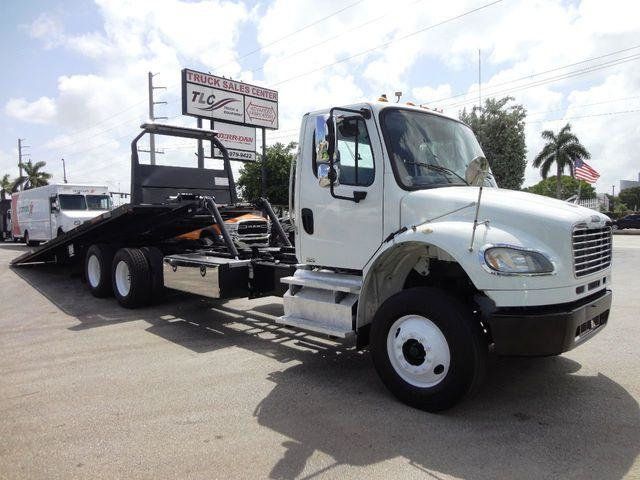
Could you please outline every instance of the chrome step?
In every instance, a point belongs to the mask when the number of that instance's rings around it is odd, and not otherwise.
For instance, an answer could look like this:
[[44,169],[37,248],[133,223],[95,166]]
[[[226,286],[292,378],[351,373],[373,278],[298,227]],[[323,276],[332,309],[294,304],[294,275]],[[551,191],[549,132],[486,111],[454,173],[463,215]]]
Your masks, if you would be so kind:
[[354,335],[353,329],[348,329],[348,330],[337,328],[333,325],[325,325],[316,321],[312,321],[302,318],[296,317],[289,315],[284,315],[277,320],[278,324],[294,327],[298,329],[306,330],[340,338],[347,338]]
[[282,282],[288,284],[289,288],[283,297],[284,316],[279,318],[278,323],[337,337],[346,338],[354,334],[353,326],[355,307],[358,300],[363,280],[360,276],[336,273],[328,270],[313,270],[302,268],[298,268],[293,276],[282,278]]
[[292,276],[282,278],[281,282],[291,285],[314,288],[325,290],[338,291],[348,293],[359,294],[362,286],[362,277],[353,275],[343,274],[339,274],[329,271],[314,271],[298,269]]

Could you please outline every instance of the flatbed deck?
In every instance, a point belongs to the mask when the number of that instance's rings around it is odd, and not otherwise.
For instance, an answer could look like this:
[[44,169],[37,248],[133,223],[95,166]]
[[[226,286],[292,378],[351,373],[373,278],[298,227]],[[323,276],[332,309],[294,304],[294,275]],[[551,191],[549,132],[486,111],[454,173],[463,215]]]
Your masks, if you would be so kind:
[[201,209],[197,201],[190,201],[177,204],[153,205],[136,205],[126,204],[96,217],[26,253],[12,260],[11,265],[15,266],[32,263],[51,262],[78,255],[91,244],[101,243],[118,244],[132,246],[155,245],[181,234],[210,225],[214,222],[212,216]]

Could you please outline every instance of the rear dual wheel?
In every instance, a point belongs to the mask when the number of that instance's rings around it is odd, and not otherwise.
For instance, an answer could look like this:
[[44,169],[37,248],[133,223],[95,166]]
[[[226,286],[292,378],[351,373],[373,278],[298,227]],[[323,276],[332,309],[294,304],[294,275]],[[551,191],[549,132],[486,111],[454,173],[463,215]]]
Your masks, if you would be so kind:
[[124,308],[135,308],[157,301],[162,298],[164,291],[162,272],[162,252],[156,247],[132,248],[121,248],[117,252],[110,246],[103,244],[96,244],[89,248],[85,257],[85,277],[91,293],[98,298],[113,295]]
[[164,290],[162,268],[163,256],[161,251],[155,247],[145,247],[141,248],[122,248],[114,255],[112,266],[112,283],[114,295],[120,304],[126,308],[135,308],[159,301],[163,298]]
[[101,298],[113,295],[112,282],[112,263],[114,255],[114,251],[112,247],[104,244],[94,244],[87,250],[84,267],[85,276],[90,292],[96,297]]

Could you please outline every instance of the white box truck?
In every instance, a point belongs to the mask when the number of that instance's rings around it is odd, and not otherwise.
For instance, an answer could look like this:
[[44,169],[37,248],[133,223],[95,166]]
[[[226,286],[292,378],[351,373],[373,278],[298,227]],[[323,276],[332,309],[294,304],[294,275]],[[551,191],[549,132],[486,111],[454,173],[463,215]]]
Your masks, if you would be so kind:
[[50,240],[111,209],[111,201],[107,186],[94,185],[60,184],[53,184],[13,193],[11,209],[12,217],[12,237],[23,239],[30,246],[35,246],[41,242]]

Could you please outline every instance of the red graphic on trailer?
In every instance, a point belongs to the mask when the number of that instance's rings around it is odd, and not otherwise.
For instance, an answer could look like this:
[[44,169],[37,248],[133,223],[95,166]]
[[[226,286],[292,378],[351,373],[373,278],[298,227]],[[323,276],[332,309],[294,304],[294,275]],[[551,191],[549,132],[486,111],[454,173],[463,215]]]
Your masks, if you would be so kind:
[[20,237],[20,231],[17,212],[17,206],[20,194],[16,193],[12,195],[11,211],[12,233],[14,237]]

